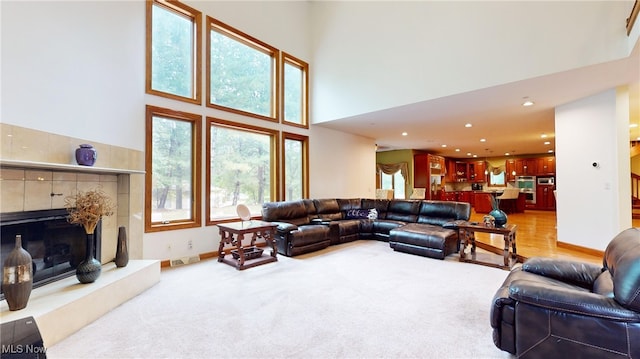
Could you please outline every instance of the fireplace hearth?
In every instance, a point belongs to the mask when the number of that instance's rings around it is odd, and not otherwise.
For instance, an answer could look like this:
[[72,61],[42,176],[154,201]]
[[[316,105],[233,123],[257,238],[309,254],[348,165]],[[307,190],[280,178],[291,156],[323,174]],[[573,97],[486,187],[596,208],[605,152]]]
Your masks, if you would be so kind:
[[[2,267],[4,267],[4,261],[15,245],[15,238],[19,233],[22,237],[23,248],[32,256],[33,278],[33,284],[34,288],[74,275],[77,265],[85,258],[86,244],[86,235],[82,226],[68,223],[67,218],[67,209],[58,209],[4,213],[0,215],[0,254]],[[94,256],[100,261],[101,223],[95,229],[95,249]],[[0,291],[0,299],[4,299],[4,293]]]

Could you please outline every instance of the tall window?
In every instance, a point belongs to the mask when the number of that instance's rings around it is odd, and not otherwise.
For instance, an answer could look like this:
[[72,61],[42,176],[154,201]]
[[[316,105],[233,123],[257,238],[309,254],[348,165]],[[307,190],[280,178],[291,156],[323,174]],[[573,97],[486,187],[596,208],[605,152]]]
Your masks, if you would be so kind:
[[208,79],[207,83],[208,91],[208,106],[270,120],[276,120],[276,61],[278,54],[278,50],[227,25],[209,17],[208,22]]
[[283,122],[292,125],[308,128],[308,108],[307,104],[308,100],[308,65],[304,62],[284,52],[283,57],[284,68],[283,73]]
[[208,118],[209,125],[207,161],[208,165],[207,178],[209,193],[207,202],[208,218],[208,224],[233,218],[237,218],[236,206],[241,203],[247,205],[250,209],[252,214],[257,216],[261,214],[262,203],[276,200],[276,177],[277,131],[216,119]]
[[177,1],[156,0],[147,2],[147,50],[146,59],[147,63],[146,80],[146,91],[153,94],[199,104],[201,100],[201,17],[201,13]]
[[283,133],[284,180],[283,183],[284,188],[283,192],[284,200],[295,200],[308,198],[308,137],[289,133]]
[[197,115],[164,109],[159,107],[147,106],[146,115],[146,166],[145,189],[145,228],[147,232],[200,226],[201,222],[200,209],[200,139],[201,117]]

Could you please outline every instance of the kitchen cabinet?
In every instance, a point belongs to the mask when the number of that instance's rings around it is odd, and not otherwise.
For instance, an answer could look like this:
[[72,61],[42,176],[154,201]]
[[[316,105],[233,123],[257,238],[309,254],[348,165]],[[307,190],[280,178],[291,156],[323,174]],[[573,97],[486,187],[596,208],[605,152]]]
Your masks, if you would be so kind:
[[516,169],[516,160],[514,159],[507,159],[505,165],[505,178],[507,182],[514,181],[517,179],[515,178],[517,174]]
[[556,166],[555,165],[555,157],[550,156],[552,157],[543,157],[538,159],[537,168],[537,175],[554,175]]
[[447,180],[451,182],[486,182],[486,176],[485,172],[486,168],[486,162],[482,161],[475,161],[471,162],[467,161],[463,161],[449,160],[448,165]]
[[470,179],[469,177],[470,182],[477,182],[475,183],[487,182],[487,174],[485,173],[487,166],[485,161],[476,161],[469,164],[470,174],[471,172]]
[[[516,176],[527,176],[550,175],[555,175],[555,157],[551,156],[546,157],[530,158],[507,160],[506,165],[507,181],[514,181]],[[515,175],[513,175],[513,171],[515,171]]]
[[443,176],[445,175],[445,161],[444,157],[430,154],[416,154],[414,157],[414,179],[413,188],[425,188],[426,192],[425,199],[438,199],[437,196],[441,186]]
[[553,192],[556,186],[548,185],[538,185],[536,191],[536,200],[535,209],[542,210],[555,210],[556,207],[555,202],[555,197]]

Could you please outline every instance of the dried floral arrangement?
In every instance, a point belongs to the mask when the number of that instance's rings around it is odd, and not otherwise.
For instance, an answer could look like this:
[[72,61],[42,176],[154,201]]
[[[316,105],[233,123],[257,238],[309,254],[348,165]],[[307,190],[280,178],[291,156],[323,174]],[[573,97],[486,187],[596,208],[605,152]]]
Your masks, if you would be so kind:
[[109,216],[113,214],[114,205],[109,197],[101,189],[96,189],[85,192],[78,191],[76,195],[67,196],[65,199],[65,206],[69,214],[68,221],[73,224],[80,224],[84,227],[86,234],[93,234],[97,224],[103,216]]

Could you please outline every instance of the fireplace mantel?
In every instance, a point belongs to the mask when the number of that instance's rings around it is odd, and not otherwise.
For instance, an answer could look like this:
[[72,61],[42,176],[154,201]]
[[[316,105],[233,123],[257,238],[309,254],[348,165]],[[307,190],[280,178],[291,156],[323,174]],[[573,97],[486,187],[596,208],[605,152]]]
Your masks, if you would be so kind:
[[5,167],[36,169],[64,171],[103,174],[145,174],[145,171],[140,170],[136,170],[116,168],[111,168],[87,166],[53,163],[29,161],[0,159],[0,166]]

